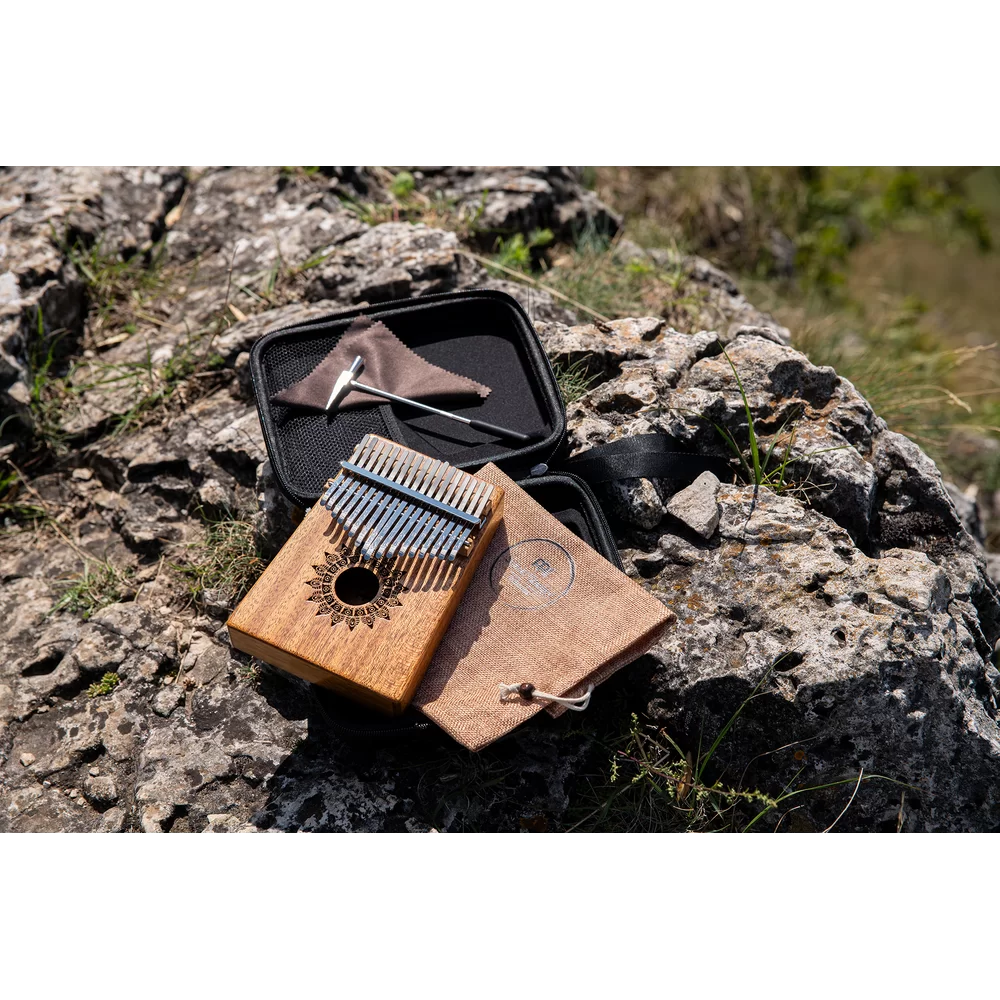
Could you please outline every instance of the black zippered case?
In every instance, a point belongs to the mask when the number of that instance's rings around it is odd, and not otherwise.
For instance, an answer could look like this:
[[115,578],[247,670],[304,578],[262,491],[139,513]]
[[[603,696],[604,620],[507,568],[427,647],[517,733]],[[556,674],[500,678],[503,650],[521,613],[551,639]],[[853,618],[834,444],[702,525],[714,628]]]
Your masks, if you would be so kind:
[[[349,454],[364,433],[376,433],[461,468],[474,469],[492,461],[515,481],[553,463],[565,447],[565,408],[550,364],[526,313],[512,297],[494,290],[470,290],[367,306],[274,330],[255,343],[251,351],[250,369],[265,442],[279,488],[297,505],[308,508],[318,497],[331,469]],[[307,375],[326,355],[352,323],[360,315],[382,320],[403,343],[429,362],[487,385],[493,391],[480,405],[452,407],[453,412],[530,434],[536,438],[525,445],[512,444],[445,418],[387,404],[329,415],[273,403],[271,396]]]
[[[313,505],[338,461],[347,458],[364,433],[376,433],[461,468],[476,469],[492,461],[550,512],[620,569],[621,563],[610,528],[590,487],[575,475],[549,469],[565,456],[566,410],[551,366],[527,315],[516,300],[500,291],[478,289],[379,303],[272,330],[252,346],[250,369],[264,440],[278,486],[293,503],[304,508]],[[360,315],[380,320],[409,348],[433,364],[488,385],[492,391],[482,405],[452,408],[454,412],[533,435],[535,439],[521,446],[443,418],[388,404],[328,415],[274,403],[271,397],[311,372]],[[377,718],[325,691],[319,696],[329,721],[346,736],[375,737],[429,728],[431,724],[411,711],[395,721]]]

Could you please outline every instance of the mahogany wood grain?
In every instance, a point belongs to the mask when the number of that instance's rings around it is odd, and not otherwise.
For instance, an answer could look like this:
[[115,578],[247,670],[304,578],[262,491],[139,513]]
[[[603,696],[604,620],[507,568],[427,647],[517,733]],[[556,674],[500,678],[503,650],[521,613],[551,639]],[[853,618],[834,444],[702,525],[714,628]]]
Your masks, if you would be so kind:
[[310,582],[318,575],[315,567],[325,564],[327,553],[337,553],[341,547],[353,553],[352,544],[325,508],[315,505],[227,621],[233,646],[281,669],[338,692],[384,713],[397,715],[408,706],[501,519],[503,502],[502,490],[495,489],[485,523],[473,536],[471,551],[450,563],[429,557],[392,559],[387,565],[400,573],[404,589],[398,595],[399,606],[386,607],[390,619],[376,618],[371,627],[361,622],[352,631],[345,619],[332,624],[331,614],[317,614],[321,604],[309,600],[315,591]]

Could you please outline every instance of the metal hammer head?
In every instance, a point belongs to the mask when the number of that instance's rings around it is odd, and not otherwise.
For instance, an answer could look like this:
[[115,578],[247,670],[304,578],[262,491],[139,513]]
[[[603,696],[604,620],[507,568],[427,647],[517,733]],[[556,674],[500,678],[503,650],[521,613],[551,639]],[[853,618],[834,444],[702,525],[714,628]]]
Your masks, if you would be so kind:
[[340,403],[351,390],[351,383],[364,371],[364,363],[361,356],[356,356],[349,369],[342,371],[337,378],[325,407],[327,412],[338,407]]

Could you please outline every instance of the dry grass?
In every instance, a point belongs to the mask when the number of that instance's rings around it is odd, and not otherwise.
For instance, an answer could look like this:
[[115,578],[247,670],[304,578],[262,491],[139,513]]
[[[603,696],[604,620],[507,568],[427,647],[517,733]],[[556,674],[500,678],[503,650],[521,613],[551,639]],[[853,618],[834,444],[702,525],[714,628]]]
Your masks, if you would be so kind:
[[105,606],[134,598],[136,590],[132,580],[133,570],[118,567],[107,561],[89,560],[81,577],[61,585],[62,593],[50,613],[64,610],[79,614],[86,619]]
[[252,523],[248,520],[228,519],[208,522],[205,540],[188,547],[184,561],[173,566],[187,581],[192,598],[197,602],[206,590],[221,591],[233,607],[242,598],[265,568],[266,562],[258,548]]
[[815,363],[829,365],[854,384],[891,428],[919,443],[946,475],[963,483],[974,482],[989,490],[1000,488],[1000,457],[982,444],[983,439],[1000,435],[1000,348],[995,344],[962,345],[960,339],[945,336],[928,322],[921,304],[893,299],[866,308],[859,306],[851,310],[831,310],[823,301],[782,299],[766,287],[753,287],[749,293],[793,332],[793,344]]
[[[749,299],[791,329],[795,345],[819,364],[830,364],[858,387],[892,428],[914,439],[934,458],[947,476],[991,491],[1000,484],[1000,366],[1000,301],[997,296],[997,259],[986,251],[1000,232],[1000,172],[993,168],[597,168],[596,191],[625,214],[627,235],[641,244],[679,247],[704,254],[738,275]],[[655,301],[625,297],[608,308],[627,304],[658,312]]]

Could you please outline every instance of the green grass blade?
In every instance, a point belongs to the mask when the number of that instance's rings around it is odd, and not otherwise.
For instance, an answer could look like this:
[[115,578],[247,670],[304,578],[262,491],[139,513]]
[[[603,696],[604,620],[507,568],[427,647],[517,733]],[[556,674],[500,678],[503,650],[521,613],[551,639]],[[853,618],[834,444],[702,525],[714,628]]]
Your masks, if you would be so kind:
[[761,485],[763,481],[758,444],[752,414],[747,396],[736,368],[727,351],[723,349],[723,353],[732,370],[737,383],[738,389],[743,402],[748,424],[749,443],[753,463],[754,481],[755,485]]

